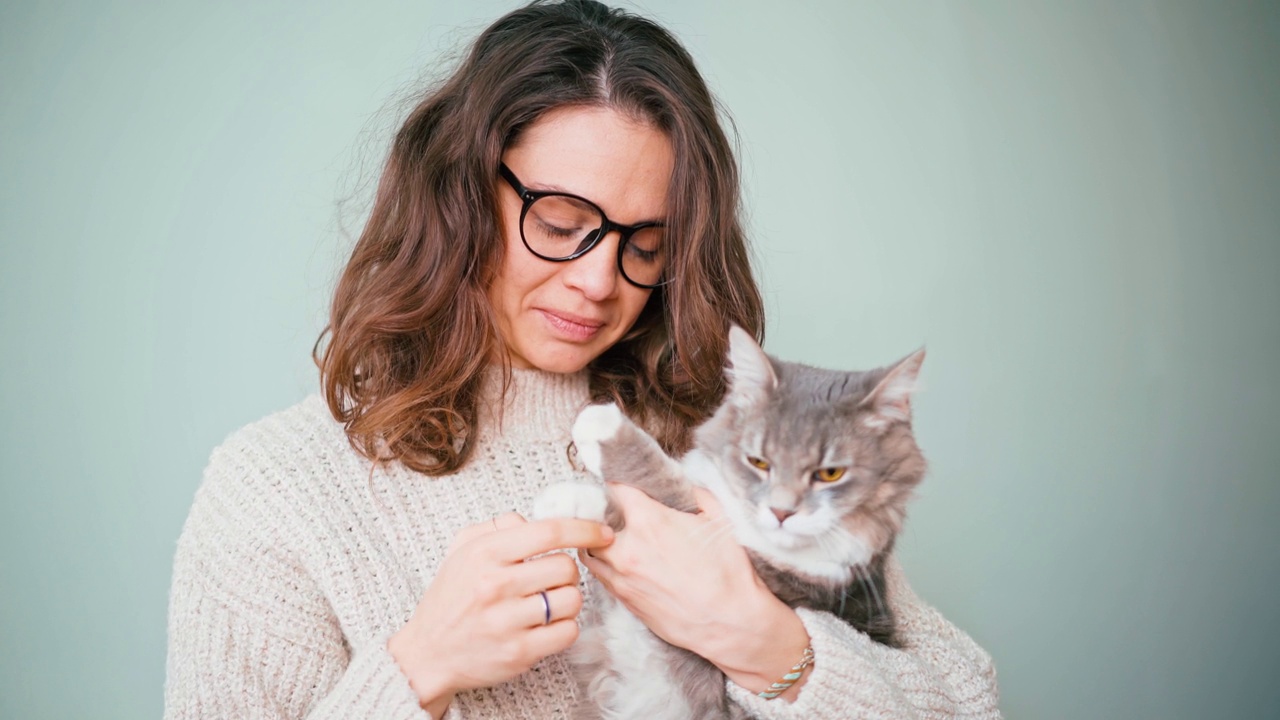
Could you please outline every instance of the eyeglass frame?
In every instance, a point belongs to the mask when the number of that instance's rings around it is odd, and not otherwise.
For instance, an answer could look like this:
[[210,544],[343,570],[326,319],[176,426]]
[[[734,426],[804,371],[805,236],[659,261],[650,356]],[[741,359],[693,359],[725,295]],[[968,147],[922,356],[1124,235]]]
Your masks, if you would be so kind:
[[[581,257],[596,247],[604,237],[615,231],[620,233],[617,256],[618,271],[626,281],[636,287],[644,289],[655,289],[667,284],[671,280],[666,276],[667,268],[663,267],[663,277],[657,284],[642,284],[629,277],[623,265],[623,254],[632,235],[641,230],[653,227],[665,228],[665,223],[658,221],[645,222],[634,225],[625,225],[612,221],[596,203],[575,194],[558,191],[541,191],[527,188],[506,164],[499,162],[499,173],[521,199],[522,205],[519,221],[519,230],[522,242],[530,253],[541,259],[552,262],[567,262]],[[551,196],[565,197],[583,203],[596,211],[602,220],[602,225],[594,230],[595,236],[586,246],[565,257],[554,257],[543,255],[532,248],[525,236],[524,223],[529,209],[537,200]]]

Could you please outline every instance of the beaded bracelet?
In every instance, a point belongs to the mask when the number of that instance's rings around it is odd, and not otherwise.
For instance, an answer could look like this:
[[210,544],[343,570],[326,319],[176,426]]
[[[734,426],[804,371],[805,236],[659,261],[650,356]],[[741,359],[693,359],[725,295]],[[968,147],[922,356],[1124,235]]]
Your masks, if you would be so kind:
[[758,693],[758,696],[766,700],[770,700],[776,698],[795,683],[803,674],[806,669],[814,663],[814,652],[811,646],[805,648],[802,658],[789,672],[763,692]]

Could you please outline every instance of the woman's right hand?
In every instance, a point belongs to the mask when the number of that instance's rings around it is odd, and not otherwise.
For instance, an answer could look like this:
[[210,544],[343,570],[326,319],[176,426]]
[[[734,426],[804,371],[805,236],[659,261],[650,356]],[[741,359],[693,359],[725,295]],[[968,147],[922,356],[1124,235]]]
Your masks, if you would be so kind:
[[[388,640],[388,648],[419,697],[423,709],[440,718],[457,691],[500,684],[528,670],[542,658],[568,648],[578,637],[577,615],[583,605],[576,562],[563,552],[525,560],[558,549],[573,548],[600,549],[613,542],[613,530],[600,523],[575,519],[556,519],[528,522],[517,513],[510,513],[464,529],[456,536],[439,569],[407,624]],[[550,622],[545,622],[547,605],[551,612]],[[546,592],[546,607],[540,592]]]

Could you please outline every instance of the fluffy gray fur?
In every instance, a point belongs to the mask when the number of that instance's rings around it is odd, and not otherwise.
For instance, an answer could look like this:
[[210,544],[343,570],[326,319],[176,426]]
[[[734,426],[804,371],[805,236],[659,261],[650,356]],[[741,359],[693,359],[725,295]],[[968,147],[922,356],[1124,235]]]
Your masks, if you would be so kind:
[[[722,406],[695,433],[694,449],[679,463],[667,456],[653,439],[611,405],[586,408],[574,426],[574,441],[587,468],[609,481],[632,485],[671,508],[696,512],[693,484],[704,486],[719,499],[738,539],[747,549],[762,580],[787,605],[831,612],[884,645],[898,647],[894,617],[886,602],[883,565],[901,527],[909,497],[925,473],[925,462],[911,434],[910,400],[924,355],[923,349],[890,366],[861,373],[825,370],[769,358],[746,332],[736,327],[730,330],[729,388]],[[580,718],[740,718],[746,715],[726,698],[724,674],[703,658],[654,637],[619,604],[610,601],[595,619],[588,619],[575,650],[586,700],[575,715]],[[605,520],[621,530],[622,516],[610,502]],[[561,506],[538,514],[583,514]]]

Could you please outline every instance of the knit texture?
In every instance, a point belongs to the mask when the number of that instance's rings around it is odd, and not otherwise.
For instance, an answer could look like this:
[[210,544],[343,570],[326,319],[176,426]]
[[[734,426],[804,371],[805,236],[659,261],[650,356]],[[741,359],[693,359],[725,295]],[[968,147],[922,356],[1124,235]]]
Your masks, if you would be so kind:
[[[406,624],[457,531],[511,510],[527,515],[537,494],[550,483],[591,478],[572,469],[566,454],[572,421],[588,401],[586,376],[516,370],[503,402],[499,372],[487,376],[473,457],[459,473],[431,479],[396,464],[375,467],[354,450],[319,395],[239,430],[214,451],[177,545],[170,602],[165,718],[384,718],[429,719],[385,645],[389,636]],[[994,670],[990,657],[963,633],[915,597],[895,563],[890,562],[888,600],[897,612],[907,650],[883,648],[828,614],[800,610],[817,658],[796,702],[765,701],[728,682],[731,698],[759,718],[999,718]],[[529,672],[500,686],[458,693],[445,716],[450,720],[567,718],[577,692],[564,654],[544,659]],[[594,584],[583,583],[588,610],[595,606]]]

